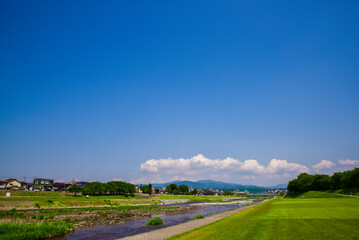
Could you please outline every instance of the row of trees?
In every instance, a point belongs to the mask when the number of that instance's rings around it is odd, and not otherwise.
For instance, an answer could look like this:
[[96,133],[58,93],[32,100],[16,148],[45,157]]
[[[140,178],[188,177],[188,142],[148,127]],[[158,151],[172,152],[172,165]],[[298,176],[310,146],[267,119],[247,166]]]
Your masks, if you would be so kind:
[[143,194],[144,193],[149,193],[147,194],[152,195],[152,185],[151,183],[147,185],[140,185],[140,187],[139,187]]
[[289,181],[287,188],[289,192],[304,192],[314,190],[314,191],[325,190],[349,189],[354,188],[359,188],[359,168],[355,168],[355,169],[343,172],[336,172],[331,176],[323,174],[318,174],[312,175],[305,173],[300,174],[296,179]]
[[198,193],[196,189],[195,189],[190,192],[189,193],[189,188],[188,186],[183,184],[178,186],[175,184],[171,184],[166,187],[165,191],[170,194],[176,195],[180,194],[185,195],[191,195],[189,194],[196,195]]
[[69,187],[68,191],[71,192],[75,193],[75,195],[80,192],[84,194],[93,195],[111,194],[124,195],[129,195],[133,196],[136,191],[136,187],[132,184],[120,181],[111,181],[106,183],[102,183],[97,181],[86,184],[82,187],[78,185],[73,185]]

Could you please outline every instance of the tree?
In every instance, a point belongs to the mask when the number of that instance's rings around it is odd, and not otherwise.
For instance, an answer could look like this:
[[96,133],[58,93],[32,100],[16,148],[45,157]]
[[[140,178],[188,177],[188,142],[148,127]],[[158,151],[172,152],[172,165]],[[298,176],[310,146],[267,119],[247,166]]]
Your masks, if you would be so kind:
[[142,188],[142,192],[145,193],[149,193],[149,190],[147,189],[149,189],[148,186],[149,185],[143,185]]
[[94,195],[98,195],[103,193],[105,192],[105,188],[103,183],[97,181],[95,182],[91,182],[87,184],[83,187],[83,193],[88,194]]
[[71,185],[68,190],[70,192],[75,194],[75,197],[77,193],[82,191],[82,187],[78,185]]
[[306,173],[300,174],[296,179],[289,181],[287,188],[289,192],[302,192],[314,190],[314,191],[329,190],[344,189],[359,188],[359,168],[355,168],[355,169],[343,172],[337,172],[330,176],[324,174],[320,174],[310,175]]
[[177,190],[177,195],[178,193],[178,186],[175,184],[171,184],[166,187],[166,192],[171,194],[175,194],[172,192],[175,190]]
[[174,189],[172,193],[174,194],[172,195],[178,195],[179,193],[177,189]]
[[172,192],[172,189],[170,185],[168,185],[165,190],[165,192],[172,194],[173,190]]
[[150,182],[148,186],[149,194],[150,195],[152,195],[152,185]]
[[333,174],[331,178],[332,178],[332,181],[334,189],[339,189],[343,188],[342,178],[344,175],[345,174],[341,172],[337,172]]
[[106,193],[114,194],[117,193],[117,186],[116,182],[112,181],[105,183],[104,185]]
[[182,194],[187,194],[185,193],[189,192],[189,190],[188,186],[183,184],[184,185],[180,185],[178,188],[178,191]]
[[195,187],[191,192],[192,195],[197,195],[198,193],[197,189]]

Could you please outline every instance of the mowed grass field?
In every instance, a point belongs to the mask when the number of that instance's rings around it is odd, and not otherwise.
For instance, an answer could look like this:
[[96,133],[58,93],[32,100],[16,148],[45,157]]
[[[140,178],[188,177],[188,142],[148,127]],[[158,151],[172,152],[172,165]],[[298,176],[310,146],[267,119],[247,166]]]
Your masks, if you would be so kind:
[[170,238],[171,239],[257,239],[359,239],[359,199],[355,198],[285,198],[283,199],[274,199],[253,208],[228,217],[216,222]]

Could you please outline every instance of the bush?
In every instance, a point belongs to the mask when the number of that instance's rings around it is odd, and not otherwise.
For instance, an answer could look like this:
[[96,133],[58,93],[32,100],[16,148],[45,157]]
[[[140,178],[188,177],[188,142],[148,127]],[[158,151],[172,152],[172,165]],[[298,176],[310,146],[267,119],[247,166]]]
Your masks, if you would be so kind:
[[69,217],[67,217],[63,220],[66,222],[71,222],[72,219]]
[[199,215],[195,215],[193,216],[197,219],[203,219],[205,217],[201,214]]
[[155,225],[159,225],[163,224],[163,222],[162,218],[158,217],[156,217],[146,222],[145,225],[150,226]]
[[38,219],[43,220],[44,219],[44,215],[42,214],[38,216]]
[[40,204],[38,203],[34,204],[35,207],[40,208]]
[[53,200],[47,200],[47,203],[50,204],[54,204]]
[[104,212],[99,212],[99,215],[102,217],[107,217],[108,215],[108,213]]

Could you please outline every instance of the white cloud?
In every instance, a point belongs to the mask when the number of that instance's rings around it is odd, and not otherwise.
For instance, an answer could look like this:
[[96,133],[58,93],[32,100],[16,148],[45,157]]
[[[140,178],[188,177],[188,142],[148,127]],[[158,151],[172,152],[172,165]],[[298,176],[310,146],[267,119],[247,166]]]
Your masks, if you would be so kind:
[[285,160],[275,159],[271,159],[267,165],[262,164],[254,159],[250,159],[241,161],[237,159],[229,157],[222,159],[210,159],[201,154],[188,158],[181,158],[175,159],[171,158],[153,159],[148,160],[140,165],[141,175],[138,175],[137,179],[132,181],[134,183],[155,183],[168,182],[176,180],[187,180],[194,181],[208,179],[245,184],[252,184],[266,186],[274,185],[280,183],[284,183],[296,177],[300,173],[313,171],[319,173],[332,174],[332,172],[349,170],[359,165],[359,160],[339,160],[337,164],[328,160],[323,160],[316,164],[310,169],[306,166],[298,163],[292,163]]
[[[306,166],[296,163],[290,163],[285,160],[272,159],[267,166],[261,165],[257,160],[251,159],[243,161],[229,157],[222,159],[210,159],[201,154],[195,156],[190,158],[182,158],[174,159],[170,158],[156,159],[150,159],[139,166],[144,176],[147,173],[151,175],[144,180],[142,176],[141,182],[145,180],[148,182],[151,178],[151,181],[162,182],[173,178],[173,176],[182,177],[187,180],[192,179],[206,179],[210,177],[214,179],[239,182],[239,179],[245,180],[264,179],[286,179],[282,181],[287,181],[291,177],[295,177],[297,174],[310,171]],[[139,179],[135,181],[140,181]]]
[[352,160],[349,159],[345,160],[339,160],[338,163],[342,165],[355,165],[359,166],[359,160]]
[[323,160],[317,164],[313,165],[312,168],[318,171],[324,169],[329,169],[334,167],[335,166],[337,165],[333,162],[327,160]]
[[58,179],[56,180],[55,181],[55,182],[60,183],[66,183],[66,180],[64,179]]
[[166,159],[157,159],[159,160],[152,159],[147,161],[140,166],[141,171],[153,172],[157,172],[160,170],[169,172],[173,172],[173,170],[177,171],[181,171],[197,169],[215,168],[218,169],[230,169],[234,167],[238,167],[241,163],[237,160],[232,158],[227,158],[222,160],[216,159],[212,160],[207,158],[201,154],[200,154],[188,159],[181,158],[177,159],[168,158]]
[[113,178],[112,181],[123,181],[123,179],[121,178]]
[[147,161],[140,166],[141,171],[158,173],[156,172],[165,172],[170,174],[174,174],[177,172],[183,173],[184,171],[190,173],[195,174],[195,171],[210,170],[227,170],[249,172],[260,174],[274,174],[281,171],[288,172],[308,172],[309,169],[305,166],[300,164],[294,163],[289,163],[285,160],[272,159],[267,167],[259,164],[257,160],[250,159],[242,162],[236,159],[228,157],[222,160],[218,159],[211,159],[207,158],[201,154],[187,159],[182,158],[176,159],[169,158],[165,159],[157,159],[159,160],[152,159]]

